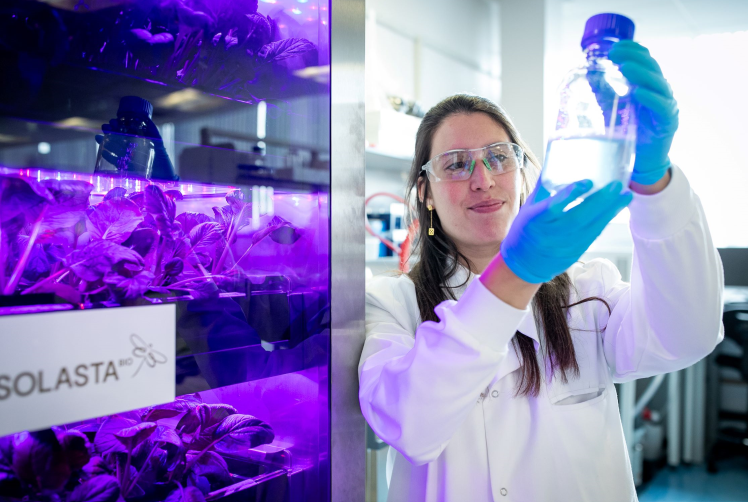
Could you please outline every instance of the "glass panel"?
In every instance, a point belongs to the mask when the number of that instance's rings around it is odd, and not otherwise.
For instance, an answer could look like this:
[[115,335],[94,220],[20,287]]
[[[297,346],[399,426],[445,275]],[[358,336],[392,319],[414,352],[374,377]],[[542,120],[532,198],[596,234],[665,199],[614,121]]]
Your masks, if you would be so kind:
[[[0,316],[61,310],[111,309],[166,303],[176,303],[176,401],[159,406],[0,438],[0,498],[68,498],[72,492],[110,483],[126,500],[161,501],[181,488],[211,500],[327,500],[329,496],[329,118],[330,114],[328,2],[324,0],[239,2],[227,0],[6,0],[0,10],[0,180]],[[36,478],[14,464],[15,454],[34,445],[49,447],[49,462],[61,462],[58,479]],[[14,413],[14,394],[0,401],[0,416]],[[21,333],[0,336],[0,350],[13,350],[13,338]],[[140,431],[130,443],[124,439],[134,428]],[[53,451],[65,451],[64,462]]]

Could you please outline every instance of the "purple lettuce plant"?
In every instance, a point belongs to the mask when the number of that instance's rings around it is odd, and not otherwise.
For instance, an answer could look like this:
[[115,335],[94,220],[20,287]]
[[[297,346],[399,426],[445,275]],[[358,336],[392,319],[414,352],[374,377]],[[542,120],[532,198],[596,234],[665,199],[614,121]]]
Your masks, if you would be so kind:
[[[70,55],[96,67],[122,71],[123,63],[126,72],[172,84],[177,83],[199,88],[231,98],[246,101],[257,101],[257,83],[281,76],[283,71],[317,63],[317,46],[304,37],[306,32],[315,31],[276,9],[275,18],[258,12],[258,1],[213,0],[209,2],[202,0],[155,0],[148,3],[148,11],[136,4],[119,7],[117,16],[112,12],[93,13],[88,17],[97,29],[91,29],[90,24],[79,26],[73,19],[66,28],[72,33]],[[281,35],[279,24],[285,26],[289,36]],[[298,56],[296,60],[289,65],[289,60]],[[78,33],[85,28],[87,33]]]
[[58,429],[30,433],[26,432],[0,438],[0,498],[18,500],[43,498],[81,502],[119,502],[123,500],[154,501],[204,501],[211,493],[232,483],[232,476],[222,454],[239,454],[246,449],[273,442],[274,433],[268,424],[250,415],[238,414],[231,405],[203,403],[199,394],[178,397],[174,402],[121,416],[114,415],[99,423],[86,423],[68,430]]
[[253,247],[267,236],[280,245],[292,245],[303,234],[288,222],[276,216],[264,227],[251,234],[251,240],[237,249],[237,237],[251,222],[251,206],[239,189],[226,194],[226,205],[213,208],[213,217],[201,213],[185,212],[177,214],[177,202],[184,198],[178,190],[163,190],[156,185],[148,185],[142,192],[128,193],[120,187],[110,190],[99,204],[90,205],[91,184],[81,181],[35,180],[0,175],[0,287],[1,294],[53,293],[74,304],[102,300],[124,301],[158,295],[199,298],[220,293],[221,289],[230,288],[245,273],[240,264],[246,262]]

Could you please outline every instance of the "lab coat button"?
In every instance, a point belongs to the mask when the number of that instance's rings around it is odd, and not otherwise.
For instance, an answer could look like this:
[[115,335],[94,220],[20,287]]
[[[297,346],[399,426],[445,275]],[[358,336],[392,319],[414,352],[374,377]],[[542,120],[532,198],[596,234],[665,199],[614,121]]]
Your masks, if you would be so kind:
[[499,392],[497,390],[493,390],[495,391],[492,391],[491,395],[493,398],[497,398],[499,396]]
[[506,489],[507,488],[502,488],[500,491],[500,492],[502,496],[506,496],[508,493]]

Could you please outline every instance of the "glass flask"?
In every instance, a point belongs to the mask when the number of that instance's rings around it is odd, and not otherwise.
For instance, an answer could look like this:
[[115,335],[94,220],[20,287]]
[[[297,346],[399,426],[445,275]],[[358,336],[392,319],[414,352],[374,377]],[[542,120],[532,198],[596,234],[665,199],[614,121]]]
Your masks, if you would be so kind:
[[634,23],[624,16],[605,13],[588,18],[581,44],[587,61],[581,66],[569,72],[560,85],[558,113],[555,128],[548,142],[541,180],[544,187],[552,194],[572,183],[585,179],[593,180],[593,187],[586,195],[592,194],[614,180],[619,180],[625,187],[629,184],[633,168],[636,142],[636,117],[635,106],[631,96],[631,86],[613,62],[608,57],[608,52],[616,41],[634,38]]

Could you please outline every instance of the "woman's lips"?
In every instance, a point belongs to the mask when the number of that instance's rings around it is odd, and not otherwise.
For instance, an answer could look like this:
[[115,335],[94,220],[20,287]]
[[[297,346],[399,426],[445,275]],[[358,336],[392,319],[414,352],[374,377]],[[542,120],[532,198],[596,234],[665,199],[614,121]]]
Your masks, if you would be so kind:
[[505,204],[501,201],[489,201],[491,202],[482,203],[478,205],[471,207],[470,209],[478,213],[491,213],[497,211]]

